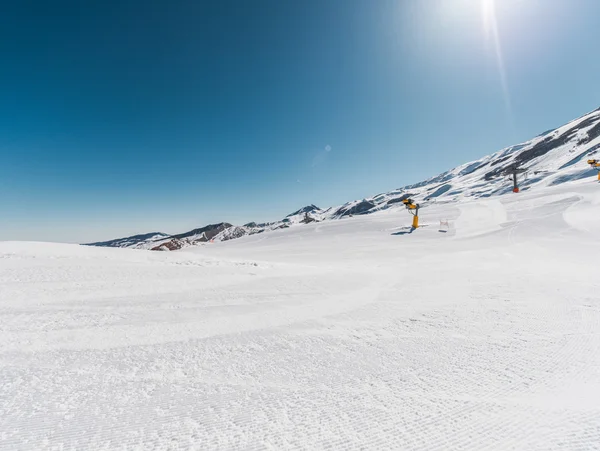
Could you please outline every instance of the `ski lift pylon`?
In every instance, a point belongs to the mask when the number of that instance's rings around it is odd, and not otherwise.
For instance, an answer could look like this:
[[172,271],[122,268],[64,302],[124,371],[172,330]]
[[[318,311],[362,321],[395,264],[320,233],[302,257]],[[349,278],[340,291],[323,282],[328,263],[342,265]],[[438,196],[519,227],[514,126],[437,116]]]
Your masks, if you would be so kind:
[[519,163],[514,163],[506,168],[502,171],[502,175],[507,176],[513,183],[513,193],[519,193],[520,191],[518,182],[519,178],[519,175],[523,175],[523,178],[525,178],[528,170],[524,168],[520,167]]

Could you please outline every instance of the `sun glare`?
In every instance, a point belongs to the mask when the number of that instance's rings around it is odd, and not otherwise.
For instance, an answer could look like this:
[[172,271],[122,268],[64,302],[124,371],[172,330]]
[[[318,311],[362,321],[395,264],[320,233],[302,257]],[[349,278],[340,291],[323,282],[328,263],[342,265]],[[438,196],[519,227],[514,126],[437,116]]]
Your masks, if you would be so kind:
[[496,9],[495,0],[481,0],[481,9],[482,13],[483,27],[486,37],[491,43],[495,56],[503,92],[504,100],[508,114],[512,121],[512,108],[508,81],[506,73],[498,24],[496,13]]
[[489,33],[491,24],[491,18],[495,16],[495,0],[481,0],[481,6],[483,22],[484,28],[487,34]]

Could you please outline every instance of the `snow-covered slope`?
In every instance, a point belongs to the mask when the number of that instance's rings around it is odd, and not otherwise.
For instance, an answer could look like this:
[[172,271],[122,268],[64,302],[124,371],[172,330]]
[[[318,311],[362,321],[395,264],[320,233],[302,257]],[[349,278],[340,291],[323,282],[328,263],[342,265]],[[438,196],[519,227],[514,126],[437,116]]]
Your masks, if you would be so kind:
[[513,183],[501,174],[515,164],[527,170],[524,180],[519,184],[522,191],[533,187],[550,186],[595,175],[596,171],[590,168],[586,163],[587,157],[600,154],[600,108],[557,129],[549,131],[527,142],[506,148],[484,158],[464,164],[430,179],[373,197],[351,202],[329,210],[326,219],[339,218],[352,214],[367,214],[392,207],[402,207],[401,200],[409,197],[421,202],[425,207],[428,203],[456,201],[467,198],[483,198],[511,192]]
[[[597,257],[600,252],[600,184],[588,179],[552,185],[550,175],[546,183],[515,196],[469,197],[468,182],[457,202],[431,202],[422,215],[422,227],[411,233],[408,213],[396,208],[271,231],[224,242],[165,253],[38,243],[0,243],[0,450],[262,450],[387,449],[416,450],[593,450],[600,444],[600,292]],[[450,226],[439,231],[440,220],[447,220]]]
[[134,248],[132,249],[149,249],[155,246],[164,239],[169,237],[169,235],[161,232],[151,232],[153,233],[142,234],[108,241],[91,243],[84,244],[88,246],[107,247]]
[[[96,246],[130,247],[160,250],[174,250],[211,241],[224,241],[312,222],[346,218],[351,216],[369,214],[390,208],[403,208],[401,201],[409,197],[420,203],[422,207],[438,202],[452,202],[467,198],[485,198],[510,192],[513,184],[502,174],[506,169],[515,164],[528,170],[520,185],[520,189],[527,190],[534,187],[551,186],[595,175],[595,171],[585,164],[586,157],[600,154],[600,108],[559,128],[544,133],[527,142],[504,149],[478,160],[467,163],[425,181],[371,197],[358,200],[324,210],[312,205],[301,208],[280,221],[263,224],[252,223],[242,226],[234,226],[231,231],[223,230],[233,226],[226,223],[209,226],[163,240],[140,244],[135,237],[102,243],[92,243]],[[205,230],[221,225],[225,228],[209,237],[205,236]]]

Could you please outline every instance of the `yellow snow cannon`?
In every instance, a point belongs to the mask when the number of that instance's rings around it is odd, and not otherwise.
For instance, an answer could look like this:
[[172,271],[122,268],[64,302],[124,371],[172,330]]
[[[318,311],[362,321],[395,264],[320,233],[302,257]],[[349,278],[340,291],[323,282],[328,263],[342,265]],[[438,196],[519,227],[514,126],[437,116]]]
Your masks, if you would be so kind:
[[402,201],[409,213],[413,215],[413,221],[412,225],[413,229],[414,229],[418,228],[419,224],[419,219],[418,215],[419,209],[419,204],[414,203],[412,199],[405,199]]
[[598,171],[598,179],[600,182],[600,161],[599,161],[595,159],[591,159],[587,160],[587,162],[590,166]]

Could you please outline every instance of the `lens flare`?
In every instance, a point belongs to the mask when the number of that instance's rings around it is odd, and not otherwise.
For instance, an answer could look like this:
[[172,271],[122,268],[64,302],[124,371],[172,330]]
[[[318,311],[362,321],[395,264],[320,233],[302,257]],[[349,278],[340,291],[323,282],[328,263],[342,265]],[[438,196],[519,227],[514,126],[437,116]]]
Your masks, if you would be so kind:
[[512,122],[512,105],[504,61],[500,36],[498,28],[495,0],[481,0],[482,14],[483,24],[487,39],[491,41],[494,50],[503,92],[504,100],[509,117]]

